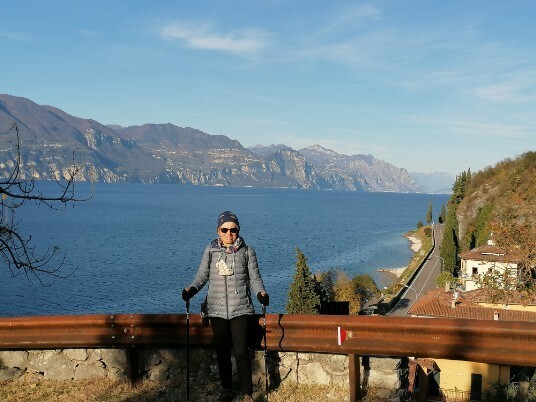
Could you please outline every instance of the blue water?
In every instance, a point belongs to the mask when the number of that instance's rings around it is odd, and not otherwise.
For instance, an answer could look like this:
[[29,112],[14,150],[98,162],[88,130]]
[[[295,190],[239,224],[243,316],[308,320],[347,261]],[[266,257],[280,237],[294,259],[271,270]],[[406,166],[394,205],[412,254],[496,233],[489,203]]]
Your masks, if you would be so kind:
[[[23,275],[12,276],[4,264],[0,268],[0,316],[108,313],[184,313],[184,305],[180,297],[181,289],[189,284],[196,271],[204,248],[216,235],[216,218],[222,210],[232,210],[239,216],[244,241],[256,249],[265,285],[272,298],[268,313],[285,312],[287,293],[295,271],[296,246],[304,253],[312,272],[341,269],[351,276],[360,273],[371,274],[381,287],[394,279],[390,276],[378,272],[378,268],[397,268],[407,265],[412,254],[407,240],[402,235],[416,226],[418,220],[424,221],[430,200],[434,207],[434,216],[448,200],[448,195],[380,193],[362,193],[325,191],[129,184],[107,184],[97,183],[91,200],[70,206],[64,211],[55,211],[28,204],[18,210],[17,215],[21,232],[32,234],[32,244],[42,251],[57,244],[68,258],[60,273],[70,277],[59,279],[43,276],[46,287],[34,278]],[[192,301],[192,312],[197,312],[202,294]],[[52,193],[55,183],[41,183],[45,191]],[[87,185],[78,186],[80,196],[88,192]]]

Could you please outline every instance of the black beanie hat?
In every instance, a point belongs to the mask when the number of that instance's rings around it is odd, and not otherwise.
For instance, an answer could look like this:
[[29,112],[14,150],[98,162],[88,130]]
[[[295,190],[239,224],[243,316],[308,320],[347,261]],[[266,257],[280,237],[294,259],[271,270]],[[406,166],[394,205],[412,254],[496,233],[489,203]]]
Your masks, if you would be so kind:
[[233,222],[238,226],[236,227],[240,228],[240,225],[238,219],[236,215],[230,211],[223,211],[219,216],[217,224],[217,228],[218,228],[222,225],[227,222]]

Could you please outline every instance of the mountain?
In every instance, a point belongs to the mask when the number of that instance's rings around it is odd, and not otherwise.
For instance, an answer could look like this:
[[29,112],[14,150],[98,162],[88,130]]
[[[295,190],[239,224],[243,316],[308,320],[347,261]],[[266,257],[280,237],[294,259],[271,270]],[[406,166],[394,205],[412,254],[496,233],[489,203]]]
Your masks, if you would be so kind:
[[293,151],[293,149],[283,144],[271,145],[267,146],[258,144],[258,145],[253,146],[248,148],[251,152],[255,154],[264,158],[269,156],[282,150],[286,150]]
[[318,146],[314,146],[297,151],[283,144],[245,148],[237,141],[223,135],[211,135],[196,129],[179,127],[172,124],[146,124],[139,126],[104,125],[96,121],[72,116],[55,107],[41,105],[24,98],[0,94],[0,150],[6,175],[16,158],[15,133],[11,129],[15,122],[19,129],[21,158],[23,162],[20,178],[25,179],[31,178],[49,180],[59,177],[74,164],[79,168],[78,180],[91,180],[109,182],[177,183],[198,185],[267,187],[363,191],[384,191],[417,192],[421,189],[411,178],[406,171],[370,156],[356,155],[352,156],[342,155]]
[[[458,178],[450,204],[455,206],[458,226],[459,243],[463,251],[486,244],[490,238],[502,246],[509,246],[524,247],[533,260],[532,264],[536,267],[536,152],[528,152],[515,159],[507,159],[491,167],[473,174],[463,174]],[[460,203],[456,206],[456,200]]]
[[[0,144],[3,154],[13,159],[13,144],[14,136],[7,135],[14,123],[18,125],[21,144],[21,156],[26,168],[21,171],[21,178],[32,177],[36,179],[50,180],[61,176],[61,170],[73,165],[73,158],[81,170],[79,178],[83,180],[92,176],[97,181],[136,181],[151,182],[160,180],[158,175],[161,171],[160,163],[133,141],[129,141],[120,137],[111,129],[93,120],[74,117],[52,106],[41,106],[27,99],[8,95],[0,95],[0,134]],[[143,164],[143,170],[136,169]]]
[[453,185],[455,180],[454,176],[448,173],[440,172],[426,173],[410,172],[410,175],[415,181],[424,191],[428,193],[441,194],[451,194]]
[[421,190],[417,183],[413,180],[405,169],[400,169],[389,163],[376,159],[371,155],[354,155],[350,156],[337,153],[331,150],[324,148],[319,145],[315,145],[298,151],[304,155],[306,160],[320,173],[330,185],[337,189],[346,189],[356,191],[380,191],[403,192],[419,192]]

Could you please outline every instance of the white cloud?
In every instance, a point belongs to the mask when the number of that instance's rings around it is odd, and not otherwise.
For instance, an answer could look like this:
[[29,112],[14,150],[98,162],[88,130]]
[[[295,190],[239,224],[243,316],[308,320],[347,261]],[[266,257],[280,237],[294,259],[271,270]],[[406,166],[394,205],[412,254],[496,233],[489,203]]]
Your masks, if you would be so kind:
[[375,22],[380,20],[382,16],[382,10],[375,6],[371,5],[360,5],[342,9],[336,13],[338,14],[334,16],[325,16],[329,18],[329,22],[318,31],[315,35],[325,35],[332,32],[343,30],[360,28],[372,22]]
[[5,38],[11,40],[25,42],[30,40],[30,36],[24,33],[18,32],[0,32],[0,38]]
[[517,103],[532,102],[536,100],[536,73],[532,73],[530,75],[519,73],[516,74],[518,78],[512,80],[495,83],[487,86],[480,87],[475,89],[475,93],[478,97],[495,102],[502,103]]
[[339,15],[326,15],[316,29],[290,40],[293,45],[280,60],[295,63],[320,61],[342,66],[375,84],[401,87],[414,91],[441,89],[457,95],[461,94],[494,103],[526,103],[536,101],[536,72],[532,67],[536,58],[534,50],[520,44],[488,38],[483,27],[470,18],[454,23],[450,20],[434,25],[406,25],[389,18],[389,13],[375,6],[367,6],[349,10],[342,10]]
[[251,55],[257,53],[267,46],[268,40],[268,35],[264,32],[253,29],[246,29],[229,32],[220,32],[210,25],[206,24],[202,25],[189,22],[176,22],[161,27],[159,33],[162,38],[169,40],[178,40],[187,47],[195,49],[213,50],[218,51],[227,52],[240,55]]
[[520,138],[531,138],[536,130],[532,127],[517,125],[491,123],[458,119],[448,119],[418,116],[408,116],[402,121],[413,124],[430,126],[435,130],[442,133],[461,135],[461,136],[507,138],[507,139]]

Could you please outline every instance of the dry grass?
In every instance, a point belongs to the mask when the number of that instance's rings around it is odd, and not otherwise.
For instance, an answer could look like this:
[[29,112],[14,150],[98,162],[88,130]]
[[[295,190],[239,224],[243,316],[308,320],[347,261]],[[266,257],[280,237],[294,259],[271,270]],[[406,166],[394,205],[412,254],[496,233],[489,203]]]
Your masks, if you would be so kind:
[[[135,387],[130,387],[126,381],[122,380],[98,379],[78,381],[55,381],[39,380],[34,377],[29,376],[15,381],[0,381],[0,401],[7,402],[23,401],[56,402],[71,402],[75,401],[86,402],[169,402],[186,401],[186,390],[173,385],[144,381]],[[326,401],[349,401],[348,388],[340,386],[333,387],[317,385],[300,385],[289,383],[284,383],[274,390],[270,390],[269,397],[270,402],[303,402]],[[190,401],[214,402],[218,401],[219,387],[215,383],[205,383],[198,387],[191,383]],[[256,402],[264,401],[265,392],[264,387],[255,387],[254,398]],[[241,401],[241,397],[237,396],[236,401]]]

